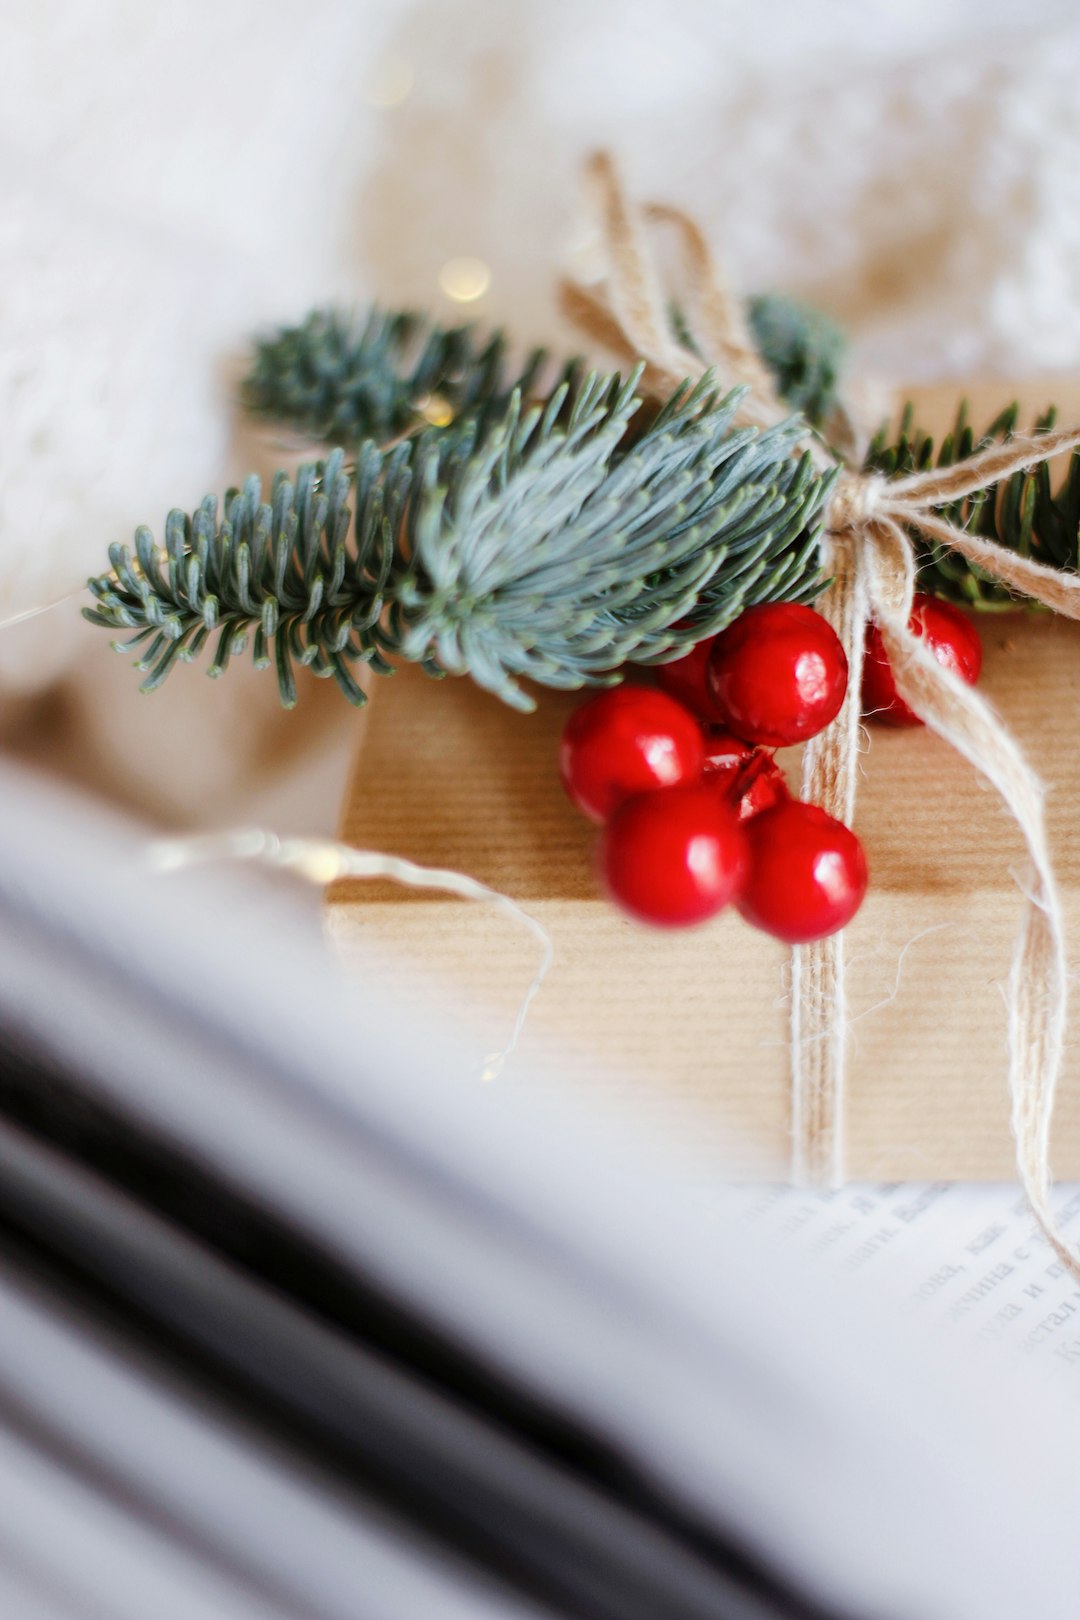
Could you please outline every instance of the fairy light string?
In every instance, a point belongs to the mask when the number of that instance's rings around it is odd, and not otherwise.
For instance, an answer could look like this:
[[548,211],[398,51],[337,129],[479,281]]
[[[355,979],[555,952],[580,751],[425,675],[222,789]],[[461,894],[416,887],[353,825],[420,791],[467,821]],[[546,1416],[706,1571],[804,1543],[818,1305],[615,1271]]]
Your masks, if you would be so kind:
[[425,866],[398,856],[354,848],[334,840],[281,836],[260,827],[161,839],[152,843],[147,851],[147,864],[157,874],[170,874],[211,862],[226,861],[248,862],[288,872],[322,889],[342,879],[385,880],[407,887],[437,891],[496,910],[532,935],[540,949],[540,962],[518,1006],[508,1040],[503,1047],[485,1057],[480,1077],[485,1083],[497,1079],[517,1047],[533,1002],[554,962],[554,948],[550,934],[539,920],[502,892],[454,869]]

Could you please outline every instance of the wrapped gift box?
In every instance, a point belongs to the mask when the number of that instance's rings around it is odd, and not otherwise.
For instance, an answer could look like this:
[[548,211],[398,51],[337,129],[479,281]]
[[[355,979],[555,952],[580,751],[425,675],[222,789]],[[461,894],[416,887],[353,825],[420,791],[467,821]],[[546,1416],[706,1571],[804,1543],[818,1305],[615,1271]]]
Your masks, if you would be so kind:
[[[412,669],[380,684],[365,719],[340,831],[348,843],[459,870],[513,897],[545,924],[554,940],[555,965],[533,1005],[518,1051],[524,1071],[531,1055],[558,1051],[559,1080],[599,1089],[627,1109],[682,1131],[727,1171],[785,1174],[789,1155],[787,951],[731,914],[681,934],[650,931],[622,917],[598,893],[591,868],[594,831],[565,800],[556,772],[557,737],[578,696],[542,693],[534,716],[518,715],[465,680],[434,682]],[[1023,872],[1022,843],[992,791],[939,740],[923,730],[869,732],[856,822],[871,866],[871,891],[848,935],[851,1035],[846,1127],[848,1172],[854,1180],[999,1179],[1013,1174],[1001,986],[1008,972],[1019,907],[1013,874]],[[420,985],[467,1024],[479,1057],[503,1045],[538,959],[535,939],[491,908],[385,883],[336,884],[328,899],[327,931],[347,962],[362,941],[365,970]],[[1039,612],[983,615],[984,688],[1051,786],[1048,818],[1069,920],[1071,960],[1080,965],[1080,627]],[[1080,1055],[1072,1042],[1056,1118],[1052,1159],[1059,1177],[1080,1176]],[[939,432],[956,404],[954,391],[919,397],[919,420]],[[1035,409],[1054,398],[1079,391],[1044,382],[1028,394]],[[984,391],[987,416],[1004,396],[1000,385]],[[789,758],[789,779],[797,786],[797,761]]]

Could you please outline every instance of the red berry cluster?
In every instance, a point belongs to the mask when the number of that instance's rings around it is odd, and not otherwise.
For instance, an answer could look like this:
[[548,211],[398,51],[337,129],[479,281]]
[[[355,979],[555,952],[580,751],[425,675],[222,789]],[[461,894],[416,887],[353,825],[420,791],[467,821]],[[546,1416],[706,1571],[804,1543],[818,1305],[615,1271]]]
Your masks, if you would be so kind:
[[841,644],[823,617],[796,604],[770,604],[750,609],[726,630],[659,672],[663,691],[623,686],[595,697],[570,716],[559,751],[562,780],[574,804],[603,828],[598,853],[600,881],[617,904],[640,920],[670,928],[704,922],[732,902],[751,923],[792,944],[821,938],[845,926],[858,908],[866,888],[866,863],[861,845],[853,832],[818,808],[791,798],[772,750],[808,739],[837,716],[847,688],[847,663]]

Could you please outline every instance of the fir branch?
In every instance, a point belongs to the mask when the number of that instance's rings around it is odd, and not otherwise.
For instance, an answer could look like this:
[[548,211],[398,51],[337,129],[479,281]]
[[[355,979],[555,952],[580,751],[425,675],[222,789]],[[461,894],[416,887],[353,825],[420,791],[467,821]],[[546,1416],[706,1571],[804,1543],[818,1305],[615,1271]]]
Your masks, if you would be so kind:
[[751,297],[747,307],[751,331],[762,358],[773,374],[780,395],[793,410],[799,410],[816,427],[822,426],[838,402],[838,384],[847,342],[841,329],[825,314],[784,295],[770,294]]
[[336,680],[351,702],[364,701],[353,670],[358,662],[388,671],[388,655],[421,663],[432,673],[467,674],[520,709],[533,706],[519,679],[566,688],[611,681],[625,662],[654,663],[676,656],[759,600],[810,600],[820,589],[817,528],[830,483],[792,453],[803,427],[798,419],[762,434],[731,428],[738,394],[719,399],[707,381],[680,391],[636,437],[627,431],[637,407],[636,378],[593,377],[561,384],[545,405],[526,405],[516,390],[500,422],[474,417],[450,435],[429,431],[383,451],[370,441],[362,445],[350,480],[341,449],[292,480],[279,473],[266,503],[256,478],[226,495],[222,518],[209,497],[192,517],[173,511],[166,522],[164,563],[147,528],[136,533],[135,553],[114,545],[110,573],[90,582],[96,605],[84,611],[93,622],[134,635],[147,690],[159,685],[177,661],[193,660],[214,635],[213,675],[249,643],[258,665],[275,664],[283,704],[295,702],[294,663]]
[[[483,338],[473,325],[443,328],[414,312],[392,313],[375,308],[361,321],[337,309],[315,310],[301,324],[266,334],[256,342],[251,368],[241,387],[242,400],[249,410],[320,443],[355,446],[369,437],[382,444],[431,425],[462,425],[478,418],[483,427],[505,416],[512,394],[550,393],[562,381],[578,382],[581,363],[572,361],[541,390],[548,358],[544,349],[534,349],[517,369],[510,366],[506,338],[498,329]],[[749,300],[748,313],[752,333],[785,401],[819,427],[834,406],[845,341],[842,332],[828,317],[783,295],[762,295]],[[672,323],[691,348],[694,342],[679,308],[672,307]]]
[[[968,498],[936,508],[944,519],[981,537],[1054,567],[1080,570],[1080,453],[1074,453],[1056,492],[1052,488],[1050,466],[1045,463]],[[938,467],[951,466],[981,448],[1015,435],[1020,409],[1015,403],[1003,410],[978,439],[969,423],[967,402],[961,403],[951,432],[936,447],[932,437],[914,426],[914,409],[906,405],[897,434],[893,439],[883,427],[869,448],[864,467],[892,476]],[[914,535],[920,588],[961,604],[985,610],[1014,608],[1019,604],[1009,589],[963,558],[923,536]],[[1034,433],[1050,430],[1057,416],[1052,406],[1034,423]]]
[[[143,691],[157,689],[177,662],[193,662],[212,637],[215,643],[208,673],[216,679],[250,643],[256,667],[276,666],[282,704],[290,708],[297,700],[293,664],[310,665],[318,676],[334,677],[350,702],[364,701],[350,665],[378,659],[377,617],[393,557],[392,530],[401,490],[392,465],[378,478],[370,456],[362,456],[352,480],[345,472],[343,451],[335,451],[327,462],[301,468],[294,484],[283,472],[276,475],[268,502],[263,500],[259,478],[249,477],[242,490],[228,490],[220,522],[215,497],[207,496],[192,517],[175,509],[167,517],[163,552],[146,526],[136,530],[134,556],[126,546],[110,546],[111,572],[88,582],[97,604],[83,613],[93,623],[133,633],[118,649],[141,648],[136,667],[145,673]],[[350,486],[365,500],[364,522],[356,526],[350,547]]]
[[[504,417],[515,391],[528,398],[537,389],[547,362],[546,350],[534,349],[519,368],[509,368],[505,336],[497,330],[482,339],[472,325],[443,329],[415,312],[392,313],[374,307],[361,322],[338,310],[314,310],[299,326],[283,328],[256,341],[251,370],[241,386],[242,402],[256,415],[276,421],[318,443],[354,448],[369,438],[382,445],[431,425],[441,427],[479,422],[483,427]],[[554,381],[577,381],[581,366],[572,361]]]
[[401,656],[472,677],[518,707],[529,706],[517,678],[564,688],[596,683],[628,663],[661,663],[722,627],[755,601],[813,597],[820,589],[815,528],[828,483],[791,455],[802,426],[795,421],[763,434],[730,428],[738,392],[719,400],[708,379],[673,396],[640,436],[619,452],[637,405],[634,375],[627,383],[592,377],[578,393],[562,426],[563,389],[519,420],[515,409],[478,454],[454,458],[441,489],[433,450],[419,483],[430,498],[426,519],[415,524],[414,568],[402,582],[390,615]]

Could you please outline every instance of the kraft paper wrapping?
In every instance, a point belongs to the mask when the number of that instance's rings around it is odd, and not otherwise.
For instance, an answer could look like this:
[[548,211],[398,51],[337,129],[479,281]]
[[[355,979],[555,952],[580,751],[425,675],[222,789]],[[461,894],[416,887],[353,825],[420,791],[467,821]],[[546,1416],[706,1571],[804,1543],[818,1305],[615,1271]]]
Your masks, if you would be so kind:
[[[594,832],[565,800],[554,763],[562,723],[580,697],[542,693],[536,715],[519,716],[463,679],[434,682],[409,669],[380,684],[365,719],[340,829],[347,842],[462,871],[518,899],[554,937],[555,965],[532,1008],[519,1051],[521,1069],[556,1050],[560,1082],[597,1089],[618,1106],[684,1134],[728,1173],[786,1174],[789,1153],[786,950],[729,914],[698,930],[653,932],[626,920],[599,896],[591,873]],[[869,730],[857,824],[871,863],[871,892],[849,932],[851,1072],[847,1100],[847,1164],[852,1180],[1007,1179],[1013,1174],[1001,985],[1008,971],[1019,906],[1013,873],[1023,875],[1021,844],[993,795],[944,744],[923,730],[893,731]],[[468,1023],[480,1055],[503,1045],[538,958],[534,939],[485,907],[379,884],[341,883],[328,896],[327,930],[347,964],[360,943],[377,946],[378,973],[430,1000],[426,974],[436,975],[446,1007]],[[983,616],[984,688],[1050,785],[1049,818],[1057,869],[1069,916],[1071,960],[1080,967],[1080,625],[1020,612]],[[1056,1117],[1052,1160],[1058,1177],[1080,1177],[1080,1053],[1071,1044]],[[920,420],[938,432],[956,402],[955,390],[920,398]],[[996,384],[973,413],[977,425],[1010,394]],[[1026,392],[1034,409],[1066,392],[1045,382]],[[516,1054],[499,1083],[512,1083]]]

